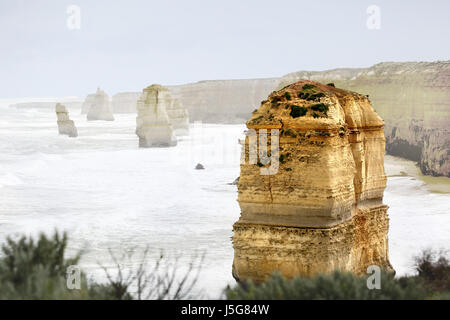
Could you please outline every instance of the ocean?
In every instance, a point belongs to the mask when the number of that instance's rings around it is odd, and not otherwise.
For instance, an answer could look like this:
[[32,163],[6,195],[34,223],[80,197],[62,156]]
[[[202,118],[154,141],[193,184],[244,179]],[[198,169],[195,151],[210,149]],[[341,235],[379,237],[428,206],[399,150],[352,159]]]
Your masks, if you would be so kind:
[[[240,147],[237,140],[243,137],[244,125],[191,124],[191,135],[179,138],[177,147],[140,149],[135,131],[135,114],[118,114],[113,122],[96,121],[88,123],[79,110],[69,110],[71,119],[75,121],[79,135],[78,139],[58,135],[54,110],[45,108],[21,109],[10,108],[4,99],[0,104],[0,244],[7,236],[36,235],[40,232],[51,234],[54,230],[67,231],[69,238],[69,254],[84,251],[81,266],[94,280],[102,281],[106,278],[100,265],[114,268],[109,252],[118,253],[131,249],[139,252],[148,247],[153,258],[162,252],[169,257],[179,257],[179,266],[186,266],[188,262],[205,254],[195,292],[205,298],[220,298],[225,287],[234,283],[231,273],[233,254],[231,239],[233,223],[240,217],[236,186],[231,184],[239,175]],[[413,274],[413,257],[425,248],[450,249],[450,178],[423,177],[413,162],[386,155],[385,164],[388,181],[384,201],[389,207],[390,224],[389,239],[390,260],[398,275]],[[140,262],[138,255],[131,258],[126,267],[133,268]],[[195,170],[196,163],[201,163],[206,170]]]

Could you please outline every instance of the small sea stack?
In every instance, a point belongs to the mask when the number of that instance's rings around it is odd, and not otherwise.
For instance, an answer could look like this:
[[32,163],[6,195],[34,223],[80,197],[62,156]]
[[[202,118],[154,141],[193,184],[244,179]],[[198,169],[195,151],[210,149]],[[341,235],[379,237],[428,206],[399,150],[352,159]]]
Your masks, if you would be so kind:
[[109,97],[104,91],[98,88],[94,96],[90,98],[90,103],[87,114],[87,120],[90,121],[100,120],[107,121],[114,121],[114,118],[111,107]]
[[57,116],[57,120],[58,130],[60,135],[67,135],[70,137],[77,137],[78,135],[77,129],[75,126],[74,121],[70,120],[69,115],[67,108],[63,105],[59,103],[57,103],[55,107],[56,114]]

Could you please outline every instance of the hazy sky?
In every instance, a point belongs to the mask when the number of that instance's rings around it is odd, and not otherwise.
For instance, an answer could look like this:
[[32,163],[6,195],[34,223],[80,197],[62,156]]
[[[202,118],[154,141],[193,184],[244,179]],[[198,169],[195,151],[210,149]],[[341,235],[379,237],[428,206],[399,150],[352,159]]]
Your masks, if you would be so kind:
[[[273,77],[300,70],[321,70],[342,67],[366,67],[382,61],[450,60],[450,1],[350,0],[333,1],[297,0],[288,1],[238,0],[173,1],[101,0],[0,0],[0,98],[60,96],[84,96],[100,86],[110,95],[120,91],[138,91],[152,83],[177,84],[209,79],[227,79]],[[80,29],[71,30],[66,26],[69,15],[66,11],[69,5],[77,5],[81,11]],[[380,29],[369,29],[366,22],[370,15],[365,11],[371,4],[380,7]]]

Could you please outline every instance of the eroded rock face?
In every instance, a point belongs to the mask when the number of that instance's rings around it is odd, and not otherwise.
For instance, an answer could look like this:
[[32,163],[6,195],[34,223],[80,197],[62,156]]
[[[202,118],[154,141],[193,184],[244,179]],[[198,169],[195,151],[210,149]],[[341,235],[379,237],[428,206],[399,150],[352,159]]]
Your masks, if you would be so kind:
[[69,113],[64,105],[57,103],[55,109],[57,117],[57,121],[58,129],[60,135],[67,135],[70,137],[77,137],[78,135],[77,130],[75,126],[74,121],[70,120],[69,115]]
[[243,150],[247,161],[241,165],[241,172],[238,184],[238,199],[241,209],[241,216],[234,226],[233,244],[235,252],[233,267],[233,275],[240,280],[250,279],[261,282],[277,269],[288,277],[328,272],[338,269],[363,274],[370,264],[390,269],[387,234],[388,230],[387,206],[382,202],[386,181],[384,170],[384,154],[385,140],[383,132],[383,121],[372,108],[366,96],[310,81],[300,81],[271,94],[253,114],[246,126],[258,133],[263,129],[279,129],[279,153],[271,156],[279,159],[278,173],[271,175],[261,175],[261,163],[253,164],[249,162],[250,150],[250,137],[246,137]]
[[140,92],[121,92],[116,94],[112,97],[112,103],[111,101],[112,109],[114,114],[121,113],[137,113],[137,108],[136,110],[137,102],[141,94]]
[[137,103],[137,109],[138,115],[136,121],[136,133],[139,138],[139,147],[162,147],[173,146],[177,144],[176,136],[175,138],[172,127],[167,111],[167,107],[171,104],[172,98],[168,89],[158,84],[154,84],[142,90],[143,92]]
[[339,87],[363,93],[369,95],[375,109],[385,120],[386,150],[388,154],[399,156],[418,162],[423,173],[431,175],[450,177],[450,61],[439,61],[437,62],[395,62],[381,63],[365,69],[338,69],[320,72],[297,72],[286,75],[281,79],[279,87],[303,79],[319,81],[324,83],[333,82]]
[[96,120],[113,121],[114,117],[112,112],[108,95],[102,90],[98,87],[96,94],[91,98],[87,97],[90,99],[90,105],[87,114],[87,120],[90,121]]

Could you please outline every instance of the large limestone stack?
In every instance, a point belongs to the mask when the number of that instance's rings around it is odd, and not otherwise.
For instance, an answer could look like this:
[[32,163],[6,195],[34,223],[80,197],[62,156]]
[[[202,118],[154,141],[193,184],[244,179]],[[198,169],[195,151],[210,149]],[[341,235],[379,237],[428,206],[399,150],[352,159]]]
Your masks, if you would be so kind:
[[174,133],[177,136],[189,135],[189,116],[188,111],[181,103],[179,99],[172,97],[171,101],[167,107],[167,111],[169,118],[169,120],[172,125]]
[[77,130],[75,126],[74,121],[70,120],[68,111],[67,110],[65,106],[59,103],[57,103],[55,109],[57,117],[57,122],[59,134],[63,135],[67,135],[70,137],[77,137],[78,135]]
[[113,112],[114,114],[121,113],[135,113],[137,112],[136,108],[137,102],[141,94],[140,92],[121,92],[114,95],[113,95],[111,103]]
[[241,165],[241,173],[238,185],[238,199],[241,209],[240,219],[235,223],[233,240],[234,252],[233,275],[240,280],[250,279],[261,282],[276,270],[288,277],[328,272],[338,269],[363,274],[369,265],[377,265],[383,268],[391,268],[388,257],[388,225],[387,206],[382,202],[386,181],[384,170],[384,154],[385,140],[382,127],[384,123],[372,108],[366,96],[310,81],[300,81],[271,94],[253,114],[246,127],[259,133],[263,129],[279,129],[279,152],[270,156],[279,158],[278,172],[272,175],[262,175],[261,170],[268,166],[258,161],[255,165],[249,162],[250,135],[246,137],[243,149],[247,161]]
[[113,121],[114,117],[112,112],[108,95],[102,90],[98,87],[96,94],[92,99],[87,114],[87,120],[89,121],[96,120]]
[[139,147],[162,147],[173,146],[177,144],[169,117],[166,110],[172,100],[172,98],[168,89],[158,84],[154,84],[142,90],[144,91],[137,103],[137,109],[138,115],[136,121],[136,133],[139,138]]
[[302,79],[309,79],[325,83],[333,82],[339,87],[369,95],[375,110],[385,119],[386,150],[388,154],[399,156],[418,162],[423,173],[437,176],[442,175],[450,178],[450,61],[439,61],[435,62],[390,62],[380,63],[366,69],[338,69],[320,72],[310,72],[304,71],[288,74],[281,79],[279,88]]

